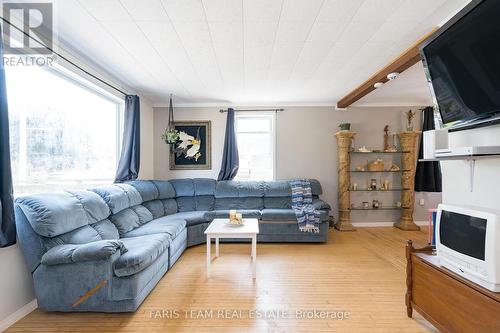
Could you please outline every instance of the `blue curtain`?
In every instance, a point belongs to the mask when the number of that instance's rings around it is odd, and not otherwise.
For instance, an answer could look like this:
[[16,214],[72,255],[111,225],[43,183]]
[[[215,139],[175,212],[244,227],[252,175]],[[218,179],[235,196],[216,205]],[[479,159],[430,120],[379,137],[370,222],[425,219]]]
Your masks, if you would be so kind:
[[[440,163],[436,161],[431,162],[418,162],[417,164],[415,178],[415,192],[442,192],[442,177],[440,167]],[[422,131],[433,130],[435,129],[434,114],[434,109],[431,107],[427,107],[422,110],[422,113],[423,124]],[[420,140],[420,146],[418,158],[423,160],[423,134]]]
[[125,100],[124,127],[121,155],[119,162],[115,179],[115,182],[125,182],[125,181],[137,179],[139,173],[140,161],[140,100],[138,95],[126,95]]
[[8,108],[7,101],[5,73],[3,62],[3,53],[2,30],[0,23],[0,247],[6,247],[16,243],[16,232],[14,216],[13,199],[13,190],[10,157],[9,130]]
[[239,158],[237,142],[235,126],[235,120],[234,109],[229,108],[227,113],[227,117],[225,137],[223,156],[220,172],[218,176],[218,180],[232,180],[237,174],[239,167]]

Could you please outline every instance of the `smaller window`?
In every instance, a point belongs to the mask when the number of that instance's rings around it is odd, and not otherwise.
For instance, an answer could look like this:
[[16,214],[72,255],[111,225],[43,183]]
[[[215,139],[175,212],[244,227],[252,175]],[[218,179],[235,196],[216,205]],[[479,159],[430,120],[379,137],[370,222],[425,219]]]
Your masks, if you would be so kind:
[[236,180],[273,180],[275,176],[275,117],[274,113],[260,113],[258,114],[236,114],[235,121],[240,163]]

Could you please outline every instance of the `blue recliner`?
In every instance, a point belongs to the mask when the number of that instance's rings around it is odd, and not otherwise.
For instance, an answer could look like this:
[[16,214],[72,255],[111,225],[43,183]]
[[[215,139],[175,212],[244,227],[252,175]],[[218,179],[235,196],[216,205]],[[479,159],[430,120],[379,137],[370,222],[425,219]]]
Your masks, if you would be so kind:
[[318,181],[311,180],[314,199],[313,203],[321,213],[320,233],[304,233],[299,231],[291,205],[291,190],[287,181],[261,182],[216,181],[211,179],[176,179],[171,181],[141,180],[95,188],[87,191],[73,191],[42,194],[17,198],[16,203],[16,222],[20,245],[33,276],[38,305],[41,309],[49,311],[91,311],[118,312],[135,311],[165,273],[176,262],[187,247],[205,242],[204,230],[215,217],[227,217],[230,209],[237,209],[246,217],[258,218],[260,227],[259,242],[325,242],[327,238],[329,205],[319,199],[321,187]]

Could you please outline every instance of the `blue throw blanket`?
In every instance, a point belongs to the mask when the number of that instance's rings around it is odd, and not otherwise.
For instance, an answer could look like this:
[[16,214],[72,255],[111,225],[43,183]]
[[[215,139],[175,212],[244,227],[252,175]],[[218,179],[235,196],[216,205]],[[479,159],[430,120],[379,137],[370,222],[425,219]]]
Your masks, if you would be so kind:
[[302,180],[293,180],[289,182],[292,190],[292,207],[295,213],[298,223],[299,230],[305,232],[312,232],[319,233],[320,223],[320,212],[313,207],[312,203],[313,199],[312,196],[311,185],[308,180],[300,179]]

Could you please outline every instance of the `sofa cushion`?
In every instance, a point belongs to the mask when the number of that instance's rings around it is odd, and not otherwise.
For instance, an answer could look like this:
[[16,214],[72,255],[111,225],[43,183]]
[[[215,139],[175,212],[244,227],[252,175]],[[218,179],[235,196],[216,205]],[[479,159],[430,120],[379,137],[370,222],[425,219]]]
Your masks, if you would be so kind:
[[124,238],[134,237],[154,234],[165,233],[170,235],[172,239],[176,238],[179,233],[186,227],[186,221],[182,219],[176,219],[170,218],[166,216],[156,219],[129,232],[123,235]]
[[41,263],[47,265],[52,265],[65,264],[86,261],[95,261],[104,260],[110,257],[119,250],[121,254],[127,253],[127,250],[123,243],[119,240],[99,240],[101,241],[90,242],[83,244],[68,244],[56,246],[45,253],[42,258]]
[[153,220],[153,216],[151,212],[145,207],[141,205],[137,205],[130,208],[137,214],[137,215],[139,219],[139,222],[141,225],[149,222],[152,220]]
[[43,242],[46,249],[52,248],[56,246],[68,244],[83,244],[103,240],[99,234],[95,229],[88,225],[86,225],[66,233],[50,238],[43,238]]
[[115,214],[125,209],[142,203],[142,199],[140,194],[135,188],[128,184],[114,184],[114,185],[99,187],[90,190],[100,195],[104,200],[111,210],[112,213]]
[[237,182],[235,181],[219,181],[216,186],[215,197],[218,198],[236,198],[239,196]]
[[167,251],[170,243],[170,236],[164,233],[150,235],[137,237],[125,238],[121,239],[127,251],[127,252],[123,254],[115,261],[113,266],[115,275],[120,277],[125,276],[129,276],[141,271],[150,265],[165,251]]
[[212,195],[204,195],[200,196],[196,196],[195,199],[195,209],[198,211],[207,211],[214,210],[215,204],[215,197]]
[[[296,221],[296,217],[295,213],[293,209],[263,209],[262,212],[262,218],[261,216],[262,221]],[[328,212],[324,210],[320,210],[320,221],[328,221]]]
[[234,198],[238,197],[243,198],[252,197],[256,198],[263,197],[264,193],[264,183],[260,181],[219,181],[216,186],[215,197],[218,198]]
[[192,179],[174,179],[169,181],[172,185],[175,190],[176,196],[179,197],[190,197],[195,195],[194,184]]
[[115,225],[118,230],[119,234],[122,235],[139,227],[139,226],[149,222],[149,221],[153,220],[153,216],[148,209],[141,205],[137,205],[123,210],[118,213],[111,216],[110,217],[111,222]]
[[134,229],[139,227],[141,224],[138,216],[131,208],[126,208],[118,213],[111,216],[110,218],[111,222],[115,225],[118,230],[120,235],[122,235]]
[[196,199],[193,195],[193,197],[188,196],[186,197],[179,197],[175,200],[177,200],[178,212],[195,211],[196,209]]
[[259,197],[250,197],[246,198],[216,198],[215,205],[215,210],[220,210],[237,209],[235,210],[244,209],[260,209],[264,208],[263,198]]
[[214,179],[204,178],[195,178],[194,180],[193,178],[194,192],[195,196],[205,196],[209,195],[212,196],[215,194],[216,182]]
[[311,185],[311,191],[313,195],[318,196],[323,194],[322,189],[321,183],[318,180],[314,179],[309,179],[309,181]]
[[322,210],[331,210],[331,206],[327,203],[324,201],[320,199],[314,199],[312,205],[313,205],[315,209]]
[[141,196],[143,202],[157,199],[159,196],[159,191],[157,187],[151,181],[147,180],[135,180],[133,181],[129,181],[125,183],[128,184],[132,186],[138,191]]
[[164,215],[168,215],[173,214],[178,212],[178,205],[176,199],[164,199],[166,200],[161,200],[164,207]]
[[[241,213],[243,216],[243,218],[255,218],[260,219],[261,217],[261,211],[259,210],[237,210],[237,213]],[[215,215],[215,218],[229,218],[229,210],[216,210],[214,211]]]
[[84,210],[87,214],[89,220],[89,224],[95,223],[108,218],[111,213],[110,209],[105,202],[97,193],[90,191],[83,190],[81,191],[67,191],[78,199],[82,205]]
[[72,194],[67,192],[58,192],[56,193],[45,193],[18,198],[16,202],[23,212],[35,232],[39,235],[46,237],[54,237],[71,231],[89,224],[88,216],[79,199]]
[[287,196],[289,197],[264,197],[264,206],[265,208],[278,209],[291,209],[291,196]]
[[248,197],[263,197],[264,195],[264,182],[260,181],[238,181],[238,191],[239,197],[245,198]]
[[148,201],[143,203],[142,205],[149,210],[153,217],[153,218],[157,218],[161,217],[165,215],[165,209],[161,200],[151,200],[153,201]]
[[211,222],[215,217],[215,211],[193,211],[191,212],[181,212],[170,215],[163,217],[163,219],[168,220],[177,220],[181,219],[186,221],[186,226],[190,226],[202,223]]
[[289,181],[281,180],[279,181],[265,182],[264,185],[264,196],[267,197],[290,197],[291,199],[292,190],[291,192],[291,187],[289,183]]
[[115,239],[119,239],[119,234],[118,230],[114,224],[108,219],[106,219],[99,222],[92,224],[91,227],[96,230],[96,231],[103,240]]
[[168,199],[175,198],[176,196],[175,190],[171,183],[169,181],[155,180],[150,181],[156,186],[159,192],[158,200],[159,199]]

